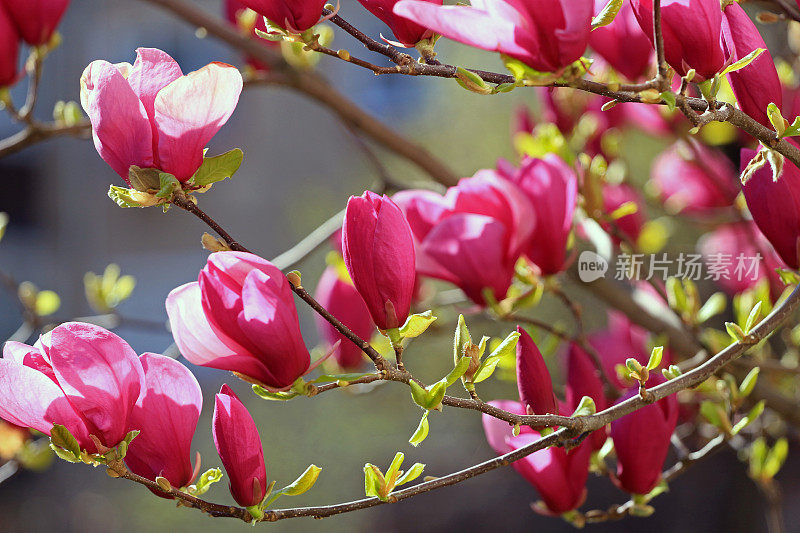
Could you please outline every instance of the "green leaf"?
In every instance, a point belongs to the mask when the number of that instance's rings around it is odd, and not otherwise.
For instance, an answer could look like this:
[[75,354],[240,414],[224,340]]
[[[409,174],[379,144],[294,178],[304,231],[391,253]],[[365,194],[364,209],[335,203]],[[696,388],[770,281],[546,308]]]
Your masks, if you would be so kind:
[[470,91],[478,94],[487,95],[492,93],[493,89],[477,74],[462,67],[457,67],[456,74],[456,80],[460,86]]
[[111,185],[109,189],[108,196],[118,205],[123,208],[145,207],[144,206],[132,198],[131,189]]
[[725,326],[728,333],[733,339],[739,342],[743,341],[746,335],[743,331],[738,325],[731,322],[726,322]]
[[748,425],[757,419],[761,415],[763,411],[766,403],[762,400],[755,404],[751,409],[747,415],[745,416],[732,428],[731,432],[732,436],[737,434]]
[[680,312],[686,311],[687,307],[687,297],[682,284],[680,280],[674,277],[669,277],[666,282],[666,290],[668,298],[668,302],[671,308]]
[[312,488],[316,482],[322,469],[312,464],[291,484],[277,491],[273,495],[280,495],[295,496],[303,494]]
[[712,294],[699,310],[696,317],[696,321],[701,324],[724,311],[727,305],[727,299],[721,291],[716,293]]
[[782,137],[785,132],[786,127],[786,123],[777,105],[771,102],[767,107],[767,115],[776,132],[777,132],[779,137]]
[[576,409],[572,415],[573,417],[580,416],[587,416],[592,415],[596,413],[596,405],[594,401],[591,397],[587,396],[583,396],[580,401]]
[[380,494],[385,484],[385,479],[381,471],[376,466],[369,463],[366,463],[364,467],[365,481],[365,494],[369,497],[376,497],[384,501],[387,499]]
[[454,368],[445,378],[448,386],[453,385],[456,381],[460,379],[468,369],[471,361],[470,357],[465,355],[459,360],[457,365]]
[[674,93],[670,91],[665,91],[659,94],[662,99],[667,105],[667,106],[670,111],[674,111],[676,107],[676,97]]
[[750,448],[749,461],[749,473],[752,478],[757,479],[762,476],[763,468],[769,449],[763,437],[758,437],[752,444]]
[[420,476],[424,470],[425,464],[419,463],[414,463],[411,468],[402,475],[396,482],[395,486],[400,486],[404,484],[412,481]]
[[766,50],[763,48],[757,48],[750,53],[734,63],[725,68],[719,75],[722,76],[741,69],[747,66],[753,61],[761,54]]
[[428,394],[428,402],[426,406],[427,409],[436,409],[440,407],[441,403],[446,391],[448,385],[447,381],[443,380],[432,385]]
[[466,346],[471,343],[471,337],[464,318],[463,314],[460,314],[454,336],[454,365],[464,356]]
[[520,334],[515,331],[509,334],[490,354],[481,364],[475,374],[472,380],[473,383],[479,383],[489,378],[495,370],[497,365],[503,358],[514,355]]
[[202,165],[197,171],[192,179],[192,184],[200,188],[231,177],[238,171],[243,161],[243,152],[239,147],[222,154],[214,157],[204,158]]
[[258,385],[253,385],[252,389],[254,393],[263,399],[267,400],[282,401],[288,401],[300,395],[297,392],[292,390],[283,392],[273,392],[266,389]]
[[397,452],[393,459],[384,476],[385,480],[389,483],[394,484],[396,480],[399,476],[400,468],[404,460],[404,454],[401,452]]
[[411,394],[412,398],[416,404],[423,408],[428,409],[427,405],[428,403],[428,391],[415,381],[409,381],[409,386],[411,390]]
[[741,397],[747,397],[751,393],[755,386],[760,371],[759,367],[755,367],[748,373],[739,386],[739,392]]
[[60,447],[50,443],[50,447],[57,456],[61,459],[71,463],[77,463],[81,462],[80,458],[76,456],[72,453],[67,451]]
[[769,452],[764,462],[762,474],[765,478],[770,479],[775,476],[783,465],[788,455],[788,442],[785,437],[781,437]]
[[57,424],[54,424],[50,437],[51,443],[57,447],[72,453],[78,459],[81,455],[81,449],[77,440],[65,426]]
[[415,447],[419,446],[427,437],[429,432],[429,427],[428,416],[430,411],[426,411],[423,415],[417,428],[412,436],[409,441],[410,444]]
[[657,346],[652,349],[651,354],[646,367],[648,371],[654,370],[660,366],[662,360],[663,352],[663,346]]
[[172,197],[173,193],[181,188],[180,182],[172,175],[168,173],[162,172],[159,175],[160,187],[159,191],[154,195],[158,198],[168,199]]
[[424,333],[433,322],[438,318],[432,315],[432,311],[428,310],[423,313],[410,315],[403,326],[399,330],[401,337],[408,338],[414,338]]
[[700,409],[701,414],[713,425],[719,428],[723,427],[723,424],[720,413],[720,407],[715,402],[708,400],[701,402]]
[[800,117],[795,117],[794,121],[790,126],[785,129],[781,136],[784,137],[795,136],[800,135]]
[[609,0],[603,9],[592,19],[591,28],[593,30],[597,28],[611,24],[619,12],[622,7],[624,0]]
[[344,373],[346,374],[321,375],[312,381],[312,383],[323,383],[338,382],[342,381],[349,382],[368,376],[375,375],[372,373]]
[[753,326],[760,315],[760,310],[763,303],[759,300],[750,312],[747,319],[744,329],[744,334],[749,334]]

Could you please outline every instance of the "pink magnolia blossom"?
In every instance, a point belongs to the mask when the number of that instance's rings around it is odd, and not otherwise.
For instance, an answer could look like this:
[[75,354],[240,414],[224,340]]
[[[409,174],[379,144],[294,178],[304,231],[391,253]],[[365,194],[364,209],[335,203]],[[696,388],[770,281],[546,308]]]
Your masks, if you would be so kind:
[[449,38],[477,48],[501,53],[519,60],[539,72],[559,72],[579,59],[585,50],[588,43],[594,0],[531,0],[524,2],[512,0],[474,0],[470,7],[454,6],[442,6],[420,0],[400,0],[395,6],[394,11],[398,16],[406,18]]
[[[358,0],[362,5],[391,28],[394,35],[401,45],[408,47],[412,47],[422,40],[433,36],[433,31],[422,25],[395,14],[392,10],[399,0]],[[441,6],[444,0],[423,0],[432,4]]]
[[[572,413],[576,410],[584,396],[588,396],[594,401],[597,412],[604,410],[608,405],[605,395],[604,387],[598,370],[589,355],[577,344],[572,343],[567,351],[565,400],[568,408]],[[588,439],[592,449],[597,450],[601,448],[605,442],[608,430],[604,427],[594,432]]]
[[199,273],[198,282],[188,283],[173,290],[167,298],[166,305],[175,342],[186,359],[197,365],[235,372],[245,378],[273,388],[286,388],[307,372],[310,363],[310,355],[303,342],[292,291],[282,272],[268,261],[249,253],[237,252],[218,252],[210,255],[206,267]]
[[0,1],[0,89],[6,87],[13,85],[19,78],[19,52],[20,36],[10,17]]
[[[617,469],[617,477],[620,487],[633,494],[647,494],[657,485],[661,478],[663,465],[669,451],[671,436],[676,426],[679,412],[679,405],[675,395],[671,395],[655,403],[639,409],[612,422],[610,434],[613,440],[618,462]],[[638,388],[631,390],[623,400],[638,394]]]
[[[564,448],[554,447],[543,449],[513,463],[514,469],[536,488],[546,507],[542,511],[548,514],[559,515],[579,507],[583,502],[586,495],[585,484],[588,477],[589,465],[592,448],[585,443],[567,453]],[[513,437],[513,428],[508,423],[485,414],[481,418],[488,443],[497,454],[505,454],[531,443],[539,438],[540,434],[527,426],[521,426],[519,436]],[[488,402],[493,406],[517,414],[526,414],[522,403],[502,400]]]
[[520,335],[516,347],[516,365],[517,381],[520,401],[529,414],[558,414],[559,410],[553,389],[551,376],[540,351],[528,333],[522,328],[518,326],[517,331]]
[[65,426],[77,440],[82,449],[92,453],[99,451],[90,436],[96,437],[102,446],[111,448],[117,445],[128,433],[131,413],[145,385],[144,371],[137,355],[127,343],[116,335],[98,326],[74,322],[61,325],[39,339],[34,347],[16,342],[6,342],[0,362],[0,417],[16,425],[33,429],[49,435],[55,424]]
[[[266,24],[263,16],[256,16],[254,26],[250,27],[246,27],[242,22],[241,16],[245,10],[249,9],[239,0],[225,0],[224,9],[224,13],[227,20],[234,26],[240,29],[247,35],[251,37],[257,37],[256,30],[267,32]],[[248,56],[246,60],[248,65],[260,72],[266,72],[270,70],[269,66],[253,58]],[[276,48],[280,46],[279,42],[262,39],[260,40],[267,48]]]
[[311,28],[320,20],[326,0],[240,0],[243,4],[282,28],[295,33],[301,33]]
[[735,294],[753,287],[764,279],[768,279],[774,296],[778,296],[784,286],[774,269],[786,267],[753,222],[748,221],[739,223],[723,225],[702,237],[698,243],[698,248],[707,263],[714,263],[722,268],[719,279],[715,281],[729,293]]
[[767,114],[767,107],[771,102],[777,105],[779,110],[782,106],[782,94],[781,85],[773,59],[764,41],[755,25],[741,6],[735,1],[727,4],[724,8],[722,22],[722,35],[724,48],[730,62],[738,61],[760,47],[766,50],[748,65],[727,75],[740,108],[746,113],[768,128],[772,127]]
[[[342,274],[333,267],[328,267],[323,273],[318,283],[315,295],[315,299],[326,309],[359,337],[366,340],[370,339],[375,327],[368,310],[362,298],[349,279],[343,279]],[[340,367],[346,370],[357,370],[364,366],[365,358],[362,350],[338,331],[326,320],[317,315],[316,320],[321,337],[331,345],[339,343],[333,355]]]
[[675,211],[682,211],[690,213],[700,213],[713,209],[732,205],[738,193],[738,175],[734,166],[722,152],[705,146],[695,141],[687,142],[679,141],[660,154],[654,162],[651,174],[651,179],[663,202]]
[[[695,82],[713,78],[716,73],[722,70],[726,59],[721,43],[722,17],[719,0],[663,0],[661,4],[661,19],[666,61],[682,77],[691,69],[696,71]],[[640,26],[652,43],[653,39],[653,0],[631,0],[631,5]]]
[[530,201],[536,216],[536,227],[525,252],[529,259],[538,266],[545,275],[558,273],[565,268],[567,245],[577,201],[578,180],[575,171],[556,155],[549,154],[541,159],[528,157],[524,159],[519,169],[509,175],[502,175],[517,185],[526,195]]
[[417,271],[422,275],[449,281],[462,289],[469,298],[480,305],[485,305],[483,290],[488,289],[498,301],[504,298],[512,280],[516,261],[528,247],[536,226],[533,208],[525,195],[516,185],[496,175],[495,171],[481,171],[473,177],[463,179],[443,196],[431,191],[421,190],[401,191],[393,197],[407,217],[417,245]]
[[50,40],[66,10],[71,0],[0,0],[0,7],[4,7],[11,18],[19,34],[25,42],[32,46],[47,44]]
[[[195,377],[185,366],[171,358],[152,353],[144,353],[140,358],[145,376],[145,387],[131,414],[129,428],[141,431],[130,444],[125,461],[132,472],[152,480],[159,476],[166,478],[173,487],[184,487],[189,485],[196,475],[190,453],[191,444],[202,408],[202,391]],[[154,491],[158,496],[164,493]]]
[[363,299],[376,325],[383,330],[397,328],[403,325],[409,314],[415,286],[415,249],[410,227],[399,207],[390,198],[368,191],[359,197],[351,197],[348,202],[342,232],[343,254],[347,269],[356,288]]
[[215,446],[228,476],[230,492],[237,503],[245,507],[257,506],[265,498],[267,486],[266,470],[261,439],[254,421],[247,409],[232,390],[227,385],[223,385],[220,392],[216,395],[212,429]]
[[213,63],[184,76],[179,66],[168,54],[158,49],[139,48],[134,66],[124,63],[115,65],[101,60],[92,62],[85,70],[81,79],[81,104],[91,120],[95,145],[101,157],[128,183],[129,167],[155,168],[173,175],[182,183],[192,177],[203,162],[203,150],[211,139],[227,121],[236,107],[242,87],[242,77],[234,67],[221,63]]
[[[609,25],[596,28],[590,34],[589,45],[598,54],[615,70],[631,81],[636,81],[646,77],[654,62],[654,53],[648,38],[642,30],[637,21],[632,8],[628,2],[624,2],[620,11]],[[595,0],[595,12],[599,13],[607,4],[607,0]]]
[[[763,234],[767,238],[783,261],[792,269],[800,269],[800,195],[800,169],[786,159],[782,172],[777,181],[773,180],[773,172],[769,162],[755,172],[742,188],[749,209],[756,224]],[[741,168],[744,169],[756,154],[755,150],[741,149]]]

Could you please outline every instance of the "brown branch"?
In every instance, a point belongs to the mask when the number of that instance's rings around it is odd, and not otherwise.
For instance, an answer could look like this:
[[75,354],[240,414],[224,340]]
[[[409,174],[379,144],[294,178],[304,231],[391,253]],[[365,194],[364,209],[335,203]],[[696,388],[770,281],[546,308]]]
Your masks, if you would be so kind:
[[53,123],[49,124],[34,123],[23,130],[7,138],[0,140],[0,158],[16,153],[33,144],[53,138],[61,136],[65,136],[88,137],[91,132],[91,126],[87,120],[78,124],[67,126]]

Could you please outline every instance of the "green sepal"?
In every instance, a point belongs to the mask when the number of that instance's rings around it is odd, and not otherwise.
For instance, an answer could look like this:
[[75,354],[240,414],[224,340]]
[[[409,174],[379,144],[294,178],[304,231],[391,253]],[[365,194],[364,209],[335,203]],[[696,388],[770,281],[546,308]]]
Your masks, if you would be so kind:
[[131,189],[117,186],[111,185],[108,192],[108,197],[114,201],[119,206],[123,208],[146,207],[134,200],[131,194]]
[[58,424],[54,424],[50,436],[51,444],[73,454],[78,459],[81,455],[81,449],[77,440],[65,426]]
[[162,172],[159,175],[159,182],[160,184],[159,191],[154,195],[158,198],[166,199],[171,198],[174,192],[181,189],[181,184],[174,176],[168,173]]

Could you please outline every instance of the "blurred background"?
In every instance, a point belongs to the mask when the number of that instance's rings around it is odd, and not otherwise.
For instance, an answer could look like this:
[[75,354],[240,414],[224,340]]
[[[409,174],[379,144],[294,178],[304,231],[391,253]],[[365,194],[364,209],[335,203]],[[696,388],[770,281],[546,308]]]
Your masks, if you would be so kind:
[[[119,308],[124,317],[165,323],[164,299],[173,287],[195,279],[208,254],[199,245],[205,227],[183,211],[120,209],[106,196],[109,184],[122,184],[87,141],[65,138],[38,144],[0,162],[0,210],[10,214],[10,225],[0,248],[0,270],[59,293],[63,302],[56,319],[92,314],[84,298],[83,275],[114,262],[138,281],[132,297]],[[406,453],[406,461],[426,463],[425,475],[443,475],[492,457],[475,413],[452,410],[431,416],[431,434],[418,450],[407,443],[421,416],[402,386],[381,386],[367,395],[341,391],[284,403],[262,401],[226,372],[191,367],[203,386],[206,403],[193,446],[202,453],[204,469],[219,465],[209,431],[214,392],[227,380],[240,394],[255,418],[263,438],[269,478],[287,485],[312,462],[324,469],[315,488],[301,497],[281,499],[278,506],[331,504],[363,497],[363,463],[371,462],[385,468],[398,450]],[[244,165],[233,180],[221,183],[199,198],[204,208],[239,240],[269,259],[277,255],[345,206],[348,195],[359,194],[376,179],[375,171],[349,133],[325,108],[286,89],[261,87],[245,90],[235,115],[210,144],[211,155],[240,146],[245,152]],[[325,57],[318,68],[333,84],[373,115],[426,146],[464,177],[494,165],[499,157],[514,157],[508,126],[513,109],[526,98],[534,106],[532,90],[489,99],[466,92],[450,80],[379,76]],[[0,532],[50,531],[75,532],[238,530],[248,526],[232,520],[213,519],[158,498],[140,486],[108,478],[102,470],[58,461],[44,473],[22,472],[0,486]],[[46,61],[38,117],[44,121],[57,100],[79,100],[78,80],[85,66],[94,59],[132,62],[138,46],[163,48],[188,72],[216,60],[242,65],[239,55],[212,38],[200,39],[193,28],[146,3],[132,0],[74,0],[60,28],[65,42]],[[537,499],[534,489],[508,467],[469,481],[394,505],[386,505],[317,522],[303,518],[258,526],[280,531],[501,531],[530,527],[540,531],[570,531],[571,525],[538,516],[528,506]],[[691,469],[674,483],[674,491],[655,500],[655,516],[590,527],[598,531],[764,531],[763,501],[732,452],[724,452]],[[412,344],[405,358],[422,380],[438,379],[451,365],[453,313],[443,315],[424,350]],[[173,344],[166,328],[124,326],[116,331],[138,351],[163,352]],[[625,145],[634,180],[646,180],[650,162],[664,144],[639,134]],[[451,63],[502,70],[498,59],[443,40],[436,48]],[[587,508],[604,508],[628,498],[604,479],[591,479]],[[388,31],[354,0],[342,0],[342,15],[372,36]],[[426,179],[415,167],[377,149],[392,178],[405,183]],[[7,338],[20,326],[16,303],[3,291],[0,295],[0,338]],[[800,494],[795,483],[783,483],[787,524],[800,521]],[[304,285],[311,286],[324,267],[324,249],[302,264]],[[483,398],[515,398],[515,384],[493,381],[486,386]],[[318,339],[310,311],[300,306],[303,329],[309,347]],[[567,320],[559,306],[546,301],[537,311],[549,321]],[[576,292],[587,307],[587,320],[603,323],[601,305]],[[798,479],[800,463],[792,452],[779,479]],[[334,46],[368,55],[350,37],[337,32]],[[206,496],[214,501],[233,503],[222,481]],[[475,319],[483,333],[498,335],[511,328]],[[221,0],[196,0],[197,8],[221,14]],[[0,138],[18,131],[5,114],[0,113]],[[696,234],[675,236],[674,246],[693,244]],[[24,98],[24,84],[12,93],[18,102]]]

